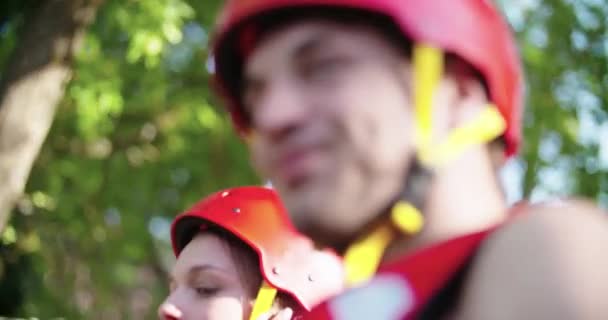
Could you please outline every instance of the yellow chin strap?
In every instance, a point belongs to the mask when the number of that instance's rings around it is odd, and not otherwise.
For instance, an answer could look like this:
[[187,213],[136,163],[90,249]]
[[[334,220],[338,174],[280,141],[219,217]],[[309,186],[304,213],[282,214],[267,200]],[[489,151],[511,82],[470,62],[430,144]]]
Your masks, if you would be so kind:
[[270,285],[267,281],[263,281],[263,282],[257,294],[252,310],[249,320],[256,320],[263,314],[269,311],[272,307],[277,294],[277,289]]
[[[443,74],[444,62],[444,55],[441,49],[427,44],[420,43],[415,45],[413,50],[415,119],[416,127],[415,143],[417,150],[418,161],[427,168],[436,168],[444,165],[465,151],[468,147],[489,142],[498,137],[503,133],[506,127],[506,123],[495,106],[491,104],[467,124],[452,130],[444,141],[434,144],[433,135],[433,96]],[[377,227],[354,243],[347,249],[344,259],[347,277],[346,281],[351,287],[366,281],[373,276],[377,269],[388,245],[400,234],[411,236],[418,234],[424,227],[424,217],[418,208],[405,201],[399,201],[392,207],[389,220]]]
[[415,235],[422,229],[424,222],[422,214],[412,205],[406,202],[399,201],[395,204],[391,210],[390,221],[381,224],[363,237],[358,240],[347,249],[344,258],[344,264],[346,268],[346,281],[348,286],[353,286],[366,281],[373,276],[379,265],[385,250],[399,232],[409,235]]

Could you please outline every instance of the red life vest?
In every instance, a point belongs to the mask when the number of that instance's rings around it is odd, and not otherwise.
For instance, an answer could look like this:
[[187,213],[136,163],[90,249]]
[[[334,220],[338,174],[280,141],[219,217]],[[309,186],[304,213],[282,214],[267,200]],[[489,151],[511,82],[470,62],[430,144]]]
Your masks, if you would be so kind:
[[436,319],[440,316],[446,315],[457,302],[464,277],[473,261],[476,253],[487,238],[501,226],[499,225],[481,231],[454,238],[422,249],[406,256],[392,263],[381,266],[378,272],[371,281],[360,287],[351,289],[346,292],[315,307],[304,319],[315,320],[340,320],[347,319],[351,320],[364,319],[391,320],[406,319]]

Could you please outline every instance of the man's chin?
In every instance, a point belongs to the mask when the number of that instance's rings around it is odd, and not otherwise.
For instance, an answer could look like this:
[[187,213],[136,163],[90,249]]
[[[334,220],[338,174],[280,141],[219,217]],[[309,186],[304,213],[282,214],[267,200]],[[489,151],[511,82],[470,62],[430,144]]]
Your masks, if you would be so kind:
[[317,197],[316,193],[325,188],[325,184],[321,183],[323,179],[318,179],[318,177],[312,174],[305,175],[293,176],[288,179],[277,179],[277,190],[279,191],[285,202],[296,203],[305,203],[309,201],[309,199]]
[[306,185],[301,185],[296,189],[291,189],[281,194],[282,199],[286,205],[292,220],[297,229],[304,233],[320,244],[328,245],[329,238],[334,238],[338,236],[335,232],[341,229],[339,224],[340,218],[335,215],[339,214],[332,209],[335,198],[332,194],[327,185],[318,185],[308,184]]
[[314,243],[321,247],[329,247],[341,253],[345,251],[348,246],[355,238],[356,234],[356,230],[348,230],[342,227],[342,226],[337,220],[332,218],[330,214],[326,213],[318,216],[306,216],[294,222],[299,231],[314,241]]
[[294,221],[301,220],[305,220],[304,217],[309,217],[313,219],[326,208],[329,193],[326,185],[317,184],[310,180],[305,182],[303,181],[297,185],[281,186],[277,187],[283,201],[293,217]]

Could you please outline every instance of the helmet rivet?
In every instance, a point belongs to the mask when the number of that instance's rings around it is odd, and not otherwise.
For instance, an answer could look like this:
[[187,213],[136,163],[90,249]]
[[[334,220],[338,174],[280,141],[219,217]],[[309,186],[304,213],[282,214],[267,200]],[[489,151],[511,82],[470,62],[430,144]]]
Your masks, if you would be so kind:
[[221,193],[221,197],[225,197],[229,195],[229,192],[227,191],[225,191]]
[[238,208],[233,208],[232,211],[233,213],[238,214],[242,211]]
[[308,277],[307,277],[309,282],[313,282],[314,280],[313,276],[310,274],[309,273]]
[[276,266],[272,268],[272,273],[276,275],[279,275],[279,271],[278,266],[277,268]]

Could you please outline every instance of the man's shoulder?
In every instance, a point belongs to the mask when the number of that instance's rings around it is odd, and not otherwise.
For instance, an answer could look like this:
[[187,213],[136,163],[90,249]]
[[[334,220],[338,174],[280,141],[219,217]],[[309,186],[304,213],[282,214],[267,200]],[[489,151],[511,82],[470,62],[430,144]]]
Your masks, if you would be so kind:
[[608,294],[608,258],[605,253],[608,252],[608,215],[594,204],[588,201],[576,199],[569,199],[520,207],[516,216],[489,237],[479,252],[464,293],[461,308],[464,318],[471,319],[494,318],[504,316],[520,317],[518,309],[530,311],[525,318],[580,318],[585,319],[589,316],[606,315],[607,310],[600,310],[598,298]]
[[[383,268],[373,280],[359,288],[349,290],[319,306],[305,319],[406,319],[415,314],[437,288],[446,283],[450,276],[473,257],[456,313],[456,319],[595,319],[599,315],[608,315],[608,310],[601,310],[600,306],[605,306],[603,299],[608,293],[608,258],[605,254],[608,250],[608,216],[594,204],[580,200],[568,200],[542,204],[518,206],[506,223],[432,245]],[[598,300],[576,299],[588,294]]]
[[586,199],[578,198],[559,198],[533,204],[522,202],[512,208],[515,212],[520,213],[521,219],[517,222],[522,223],[549,223],[558,222],[566,220],[571,221],[577,220],[583,223],[591,219],[606,219],[606,211],[602,209],[594,203]]
[[[581,199],[562,199],[542,203],[518,206],[513,212],[512,218],[495,232],[487,239],[483,249],[480,254],[480,259],[483,260],[494,252],[498,255],[515,253],[526,254],[530,251],[525,248],[542,246],[548,248],[573,249],[584,241],[584,246],[594,245],[585,241],[596,239],[606,239],[608,235],[608,214],[602,209],[590,201]],[[567,246],[568,243],[575,247]],[[533,255],[529,258],[533,258],[537,255]]]

